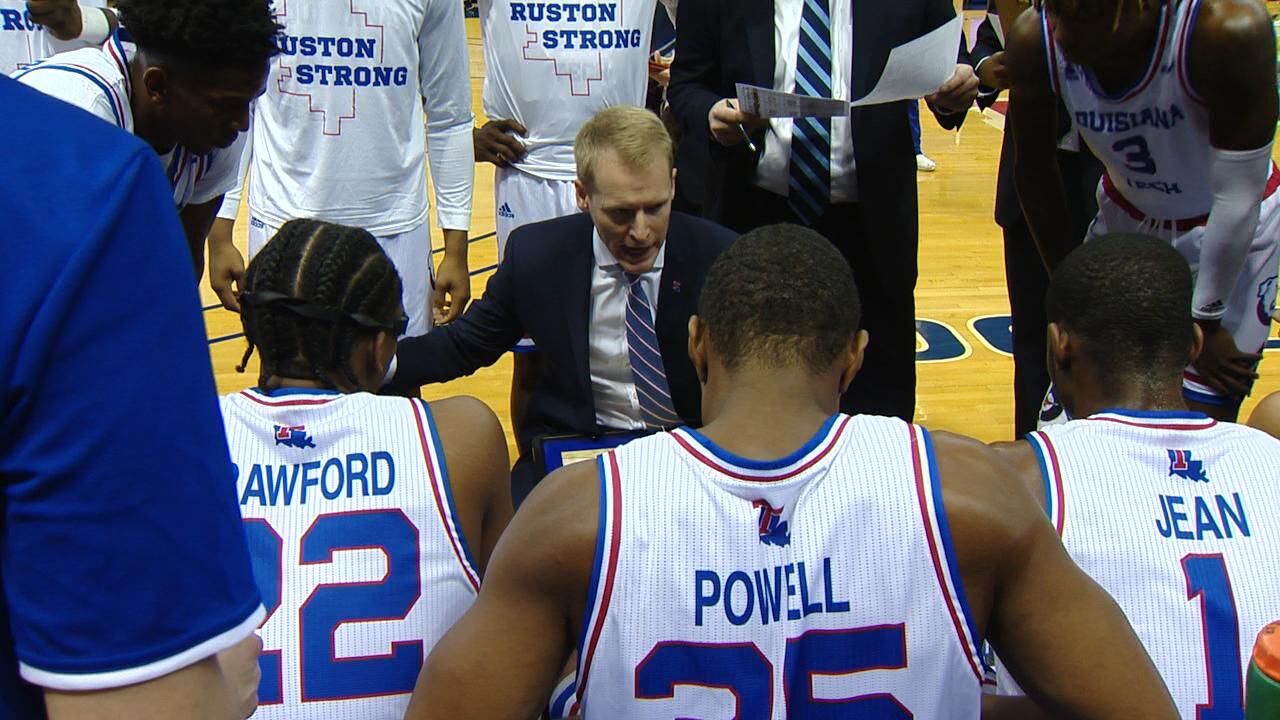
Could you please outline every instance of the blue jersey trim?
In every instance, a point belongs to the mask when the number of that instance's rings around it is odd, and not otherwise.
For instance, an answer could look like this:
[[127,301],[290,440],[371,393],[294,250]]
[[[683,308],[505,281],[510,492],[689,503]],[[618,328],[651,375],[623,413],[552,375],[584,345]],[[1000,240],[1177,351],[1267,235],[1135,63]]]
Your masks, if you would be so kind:
[[683,428],[698,444],[718,458],[728,464],[747,469],[766,471],[777,470],[793,465],[810,453],[829,435],[840,413],[836,413],[829,417],[806,443],[789,455],[774,460],[759,460],[742,457],[721,448],[700,432],[690,427]]
[[566,717],[569,709],[569,703],[576,693],[577,688],[576,677],[574,681],[570,682],[563,692],[552,700],[548,710],[550,717],[554,720],[559,720]]
[[[440,481],[444,489],[444,498],[465,560],[477,577],[480,577],[479,567],[475,561],[468,544],[456,508],[456,503],[453,497],[445,455],[441,446],[434,418],[427,402],[420,399],[416,399],[424,412],[433,447],[438,460],[441,472]],[[426,462],[430,462],[430,458],[426,458]]]
[[1216,406],[1226,406],[1234,403],[1234,400],[1221,396],[1197,391],[1183,386],[1183,398],[1194,402]]
[[[1046,458],[1041,450],[1039,443],[1032,441],[1030,435],[1025,440],[1030,446],[1035,456],[1040,469],[1045,501],[1045,511],[1048,518],[1052,519],[1054,516],[1054,498],[1052,484],[1052,480]],[[1035,431],[1032,435],[1038,436],[1041,434]]]
[[581,669],[581,663],[585,662],[586,646],[596,608],[595,607],[605,551],[605,539],[608,528],[608,480],[604,463],[607,454],[596,457],[599,486],[599,502],[596,547],[588,590],[586,609],[582,622],[578,649],[579,655],[578,664]]
[[116,122],[117,127],[124,128],[125,122],[116,106],[115,97],[111,90],[100,79],[81,69],[58,64],[44,63],[30,67],[12,77],[16,79],[20,79],[30,73],[42,69],[57,70],[82,76],[98,87],[107,97],[110,102],[111,110]]
[[[1120,408],[1106,408],[1095,414],[1112,414],[1131,417],[1136,419],[1163,420],[1179,419],[1186,420],[1209,420],[1208,416],[1202,412],[1187,410],[1139,410]],[[1189,391],[1184,390],[1184,394]]]
[[252,388],[253,392],[269,397],[275,397],[301,395],[330,395],[334,396],[341,395],[341,392],[333,389],[321,388],[306,388],[286,387],[270,389],[264,389],[256,386]]
[[[1160,34],[1151,52],[1151,56],[1145,65],[1143,74],[1130,86],[1114,94],[1106,92],[1101,86],[1091,69],[1080,65],[1081,72],[1090,90],[1100,99],[1111,102],[1121,102],[1126,100],[1126,96],[1148,84],[1152,80],[1162,59],[1159,55],[1166,47],[1171,29],[1172,14],[1169,2],[1161,2]],[[1162,43],[1160,38],[1165,39]]]
[[977,659],[980,666],[982,661],[980,650],[984,641],[978,632],[964,588],[945,508],[944,501],[932,438],[927,429],[920,427],[924,448],[928,464],[934,502],[935,516],[945,555],[952,584],[974,648],[965,650],[978,653]]

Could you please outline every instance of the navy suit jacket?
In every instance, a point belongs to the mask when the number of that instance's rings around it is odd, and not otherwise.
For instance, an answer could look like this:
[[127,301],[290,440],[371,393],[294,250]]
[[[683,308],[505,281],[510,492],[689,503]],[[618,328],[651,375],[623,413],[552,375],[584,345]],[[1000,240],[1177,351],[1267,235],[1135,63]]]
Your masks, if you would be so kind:
[[[546,433],[596,434],[608,430],[597,423],[590,376],[589,345],[592,276],[594,267],[593,226],[589,213],[581,213],[520,227],[510,235],[502,263],[489,280],[484,294],[460,318],[423,336],[403,339],[398,346],[396,373],[387,391],[404,391],[424,384],[449,381],[493,364],[526,334],[536,342],[541,359],[523,426],[515,429],[523,447],[535,436]],[[701,388],[687,353],[687,325],[696,308],[705,275],[714,259],[737,238],[730,230],[700,219],[673,211],[670,221],[656,310],[656,331],[675,410],[686,424],[701,424]]]
[[[708,112],[719,99],[736,97],[736,81],[773,88],[775,61],[774,0],[682,0],[678,7],[676,53],[667,97],[685,135],[710,139]],[[901,234],[915,235],[917,207],[916,168],[905,102],[852,109],[851,122],[860,200],[870,228],[890,242],[896,242]],[[852,4],[853,50],[850,96],[856,98],[866,95],[880,78],[892,48],[940,26],[955,16],[951,0],[857,0]],[[726,148],[709,139],[710,157],[707,169],[704,214],[714,220],[736,228],[736,211],[753,182],[758,157],[743,144]],[[950,115],[938,114],[939,123],[948,129],[960,126],[966,113]],[[966,42],[961,40],[958,61],[969,62]],[[763,129],[752,135],[757,148],[763,148]]]

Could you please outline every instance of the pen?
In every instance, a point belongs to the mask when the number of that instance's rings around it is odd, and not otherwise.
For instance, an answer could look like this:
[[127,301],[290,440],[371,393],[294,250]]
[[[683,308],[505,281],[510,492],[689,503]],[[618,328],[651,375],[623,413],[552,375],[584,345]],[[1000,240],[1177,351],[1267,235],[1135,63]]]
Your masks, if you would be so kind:
[[[748,133],[742,123],[737,123],[737,125],[747,146],[752,153],[757,153],[758,149],[751,139]],[[736,110],[733,104],[733,101],[726,99],[726,103],[731,110]]]

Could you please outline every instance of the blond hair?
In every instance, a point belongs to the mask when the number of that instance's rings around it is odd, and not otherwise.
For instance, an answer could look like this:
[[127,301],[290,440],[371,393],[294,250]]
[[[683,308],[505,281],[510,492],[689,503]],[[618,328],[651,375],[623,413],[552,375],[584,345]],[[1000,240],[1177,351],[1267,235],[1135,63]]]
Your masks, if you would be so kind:
[[593,186],[594,172],[600,157],[608,151],[614,152],[623,165],[630,169],[643,169],[662,159],[669,168],[674,167],[674,144],[664,124],[654,113],[639,107],[618,105],[603,109],[581,127],[576,137],[574,149],[578,179],[589,188]]

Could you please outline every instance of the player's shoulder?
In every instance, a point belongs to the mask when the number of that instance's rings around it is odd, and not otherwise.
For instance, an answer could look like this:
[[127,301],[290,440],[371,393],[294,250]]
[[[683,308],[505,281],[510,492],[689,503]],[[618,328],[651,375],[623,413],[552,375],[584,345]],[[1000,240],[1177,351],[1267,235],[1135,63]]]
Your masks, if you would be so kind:
[[1269,49],[1274,46],[1274,27],[1269,13],[1263,4],[1254,0],[1202,0],[1196,5],[1187,6],[1195,13],[1190,41],[1191,58],[1196,59],[1197,53],[1202,57],[1198,60],[1213,65],[1215,60],[1224,60],[1228,62],[1253,48],[1265,47]]
[[1280,392],[1276,392],[1263,399],[1251,414],[1248,420],[1248,426],[1267,433],[1274,438],[1280,438]]
[[980,528],[985,532],[1007,532],[1016,536],[1026,522],[1043,518],[1043,514],[1030,491],[1029,475],[1034,467],[1015,446],[998,450],[970,437],[949,432],[931,432],[939,483],[952,524]]
[[[470,396],[455,396],[429,402],[414,400],[408,402],[422,403],[429,411],[436,436],[442,449],[452,482],[465,484],[478,477],[491,477],[495,474],[489,471],[501,466],[506,470],[508,457],[506,440],[501,424],[492,409],[482,401]],[[378,400],[406,402],[404,398],[384,397],[379,396]]]

